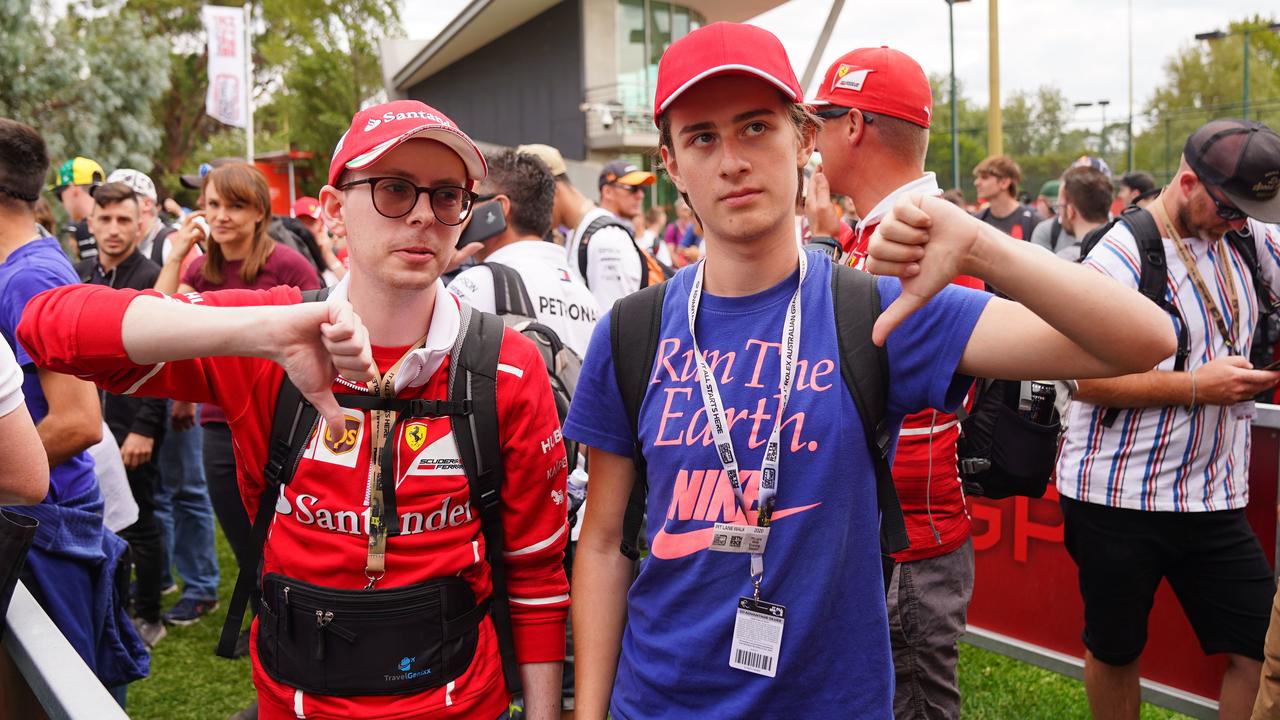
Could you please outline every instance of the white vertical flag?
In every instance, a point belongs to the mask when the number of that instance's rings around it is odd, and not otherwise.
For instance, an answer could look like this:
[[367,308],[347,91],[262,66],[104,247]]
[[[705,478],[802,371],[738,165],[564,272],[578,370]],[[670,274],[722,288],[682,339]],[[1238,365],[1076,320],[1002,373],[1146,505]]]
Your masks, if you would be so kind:
[[208,50],[208,90],[206,98],[206,113],[221,122],[234,127],[244,128],[248,125],[251,111],[247,106],[248,86],[248,52],[246,40],[245,11],[241,6],[230,7],[206,5],[203,9],[203,19],[207,34]]

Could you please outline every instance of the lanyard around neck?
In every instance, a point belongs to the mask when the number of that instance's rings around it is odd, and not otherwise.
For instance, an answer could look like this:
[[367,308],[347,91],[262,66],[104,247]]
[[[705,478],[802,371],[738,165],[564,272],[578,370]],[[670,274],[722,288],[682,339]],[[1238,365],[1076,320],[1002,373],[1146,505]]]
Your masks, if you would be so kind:
[[[789,303],[783,329],[780,351],[780,376],[778,409],[763,457],[758,484],[757,523],[761,528],[769,526],[776,496],[780,450],[780,437],[784,413],[793,383],[800,338],[801,320],[801,292],[808,268],[806,252],[799,251],[799,281]],[[750,522],[749,507],[744,496],[738,461],[734,449],[717,381],[697,343],[696,320],[703,288],[706,259],[699,262],[688,299],[688,321],[694,356],[697,363],[700,389],[719,458],[734,494],[735,500],[746,520]],[[751,558],[751,575],[758,588],[763,573],[763,553],[752,553]]]
[[1233,275],[1226,256],[1229,251],[1218,239],[1214,262],[1225,283],[1224,291],[1233,322],[1229,325],[1221,309],[1198,268],[1196,259],[1181,236],[1173,225],[1161,200],[1156,201],[1158,213],[1152,213],[1160,219],[1164,231],[1173,243],[1188,273],[1189,277],[1203,301],[1214,323],[1222,335],[1230,354],[1243,354],[1243,348],[1237,348],[1238,332],[1240,320],[1239,298]]
[[[366,491],[366,497],[370,510],[370,518],[366,572],[368,583],[365,589],[373,589],[374,584],[385,575],[385,562],[389,509],[386,500],[385,484],[389,481],[392,485],[390,494],[394,496],[395,470],[394,463],[384,463],[384,455],[391,452],[390,458],[394,458],[394,442],[392,438],[397,421],[397,413],[390,410],[370,410],[371,442],[371,452],[369,466],[369,481]],[[426,338],[425,334],[408,349],[404,355],[384,374],[375,374],[375,380],[368,382],[367,391],[382,398],[395,398],[395,378],[404,362],[409,356],[424,345]],[[388,470],[392,476],[389,480],[383,474]],[[391,448],[386,448],[389,438],[393,444]]]

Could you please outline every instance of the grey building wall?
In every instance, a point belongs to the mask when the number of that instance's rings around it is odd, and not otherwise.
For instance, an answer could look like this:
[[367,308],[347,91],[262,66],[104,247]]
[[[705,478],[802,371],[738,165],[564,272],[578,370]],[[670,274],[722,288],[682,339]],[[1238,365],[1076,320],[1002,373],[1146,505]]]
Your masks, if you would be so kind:
[[556,146],[565,158],[580,160],[586,158],[586,118],[579,108],[582,101],[583,78],[581,0],[566,0],[408,90],[408,96],[440,109],[476,140],[507,146],[536,142]]

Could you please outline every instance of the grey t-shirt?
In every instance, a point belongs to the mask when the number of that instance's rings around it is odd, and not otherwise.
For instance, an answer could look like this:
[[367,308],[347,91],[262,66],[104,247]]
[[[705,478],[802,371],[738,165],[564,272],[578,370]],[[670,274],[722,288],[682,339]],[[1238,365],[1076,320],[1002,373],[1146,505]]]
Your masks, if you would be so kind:
[[1054,227],[1058,222],[1058,218],[1050,218],[1037,224],[1032,233],[1030,241],[1034,244],[1044,247],[1064,259],[1074,262],[1079,260],[1080,248],[1080,240],[1074,237],[1063,228],[1059,227],[1059,233],[1055,243],[1052,236]]

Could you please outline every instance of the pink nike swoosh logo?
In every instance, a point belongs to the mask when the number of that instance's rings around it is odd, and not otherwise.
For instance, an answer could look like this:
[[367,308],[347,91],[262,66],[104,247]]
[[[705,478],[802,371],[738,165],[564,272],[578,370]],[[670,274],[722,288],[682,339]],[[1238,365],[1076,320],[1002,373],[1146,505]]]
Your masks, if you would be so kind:
[[[707,549],[710,545],[714,531],[713,526],[681,533],[668,533],[664,527],[659,530],[653,539],[650,550],[652,556],[665,560],[677,559]],[[822,503],[815,503],[810,505],[774,511],[773,518],[774,522],[783,518],[803,512],[816,507]]]

